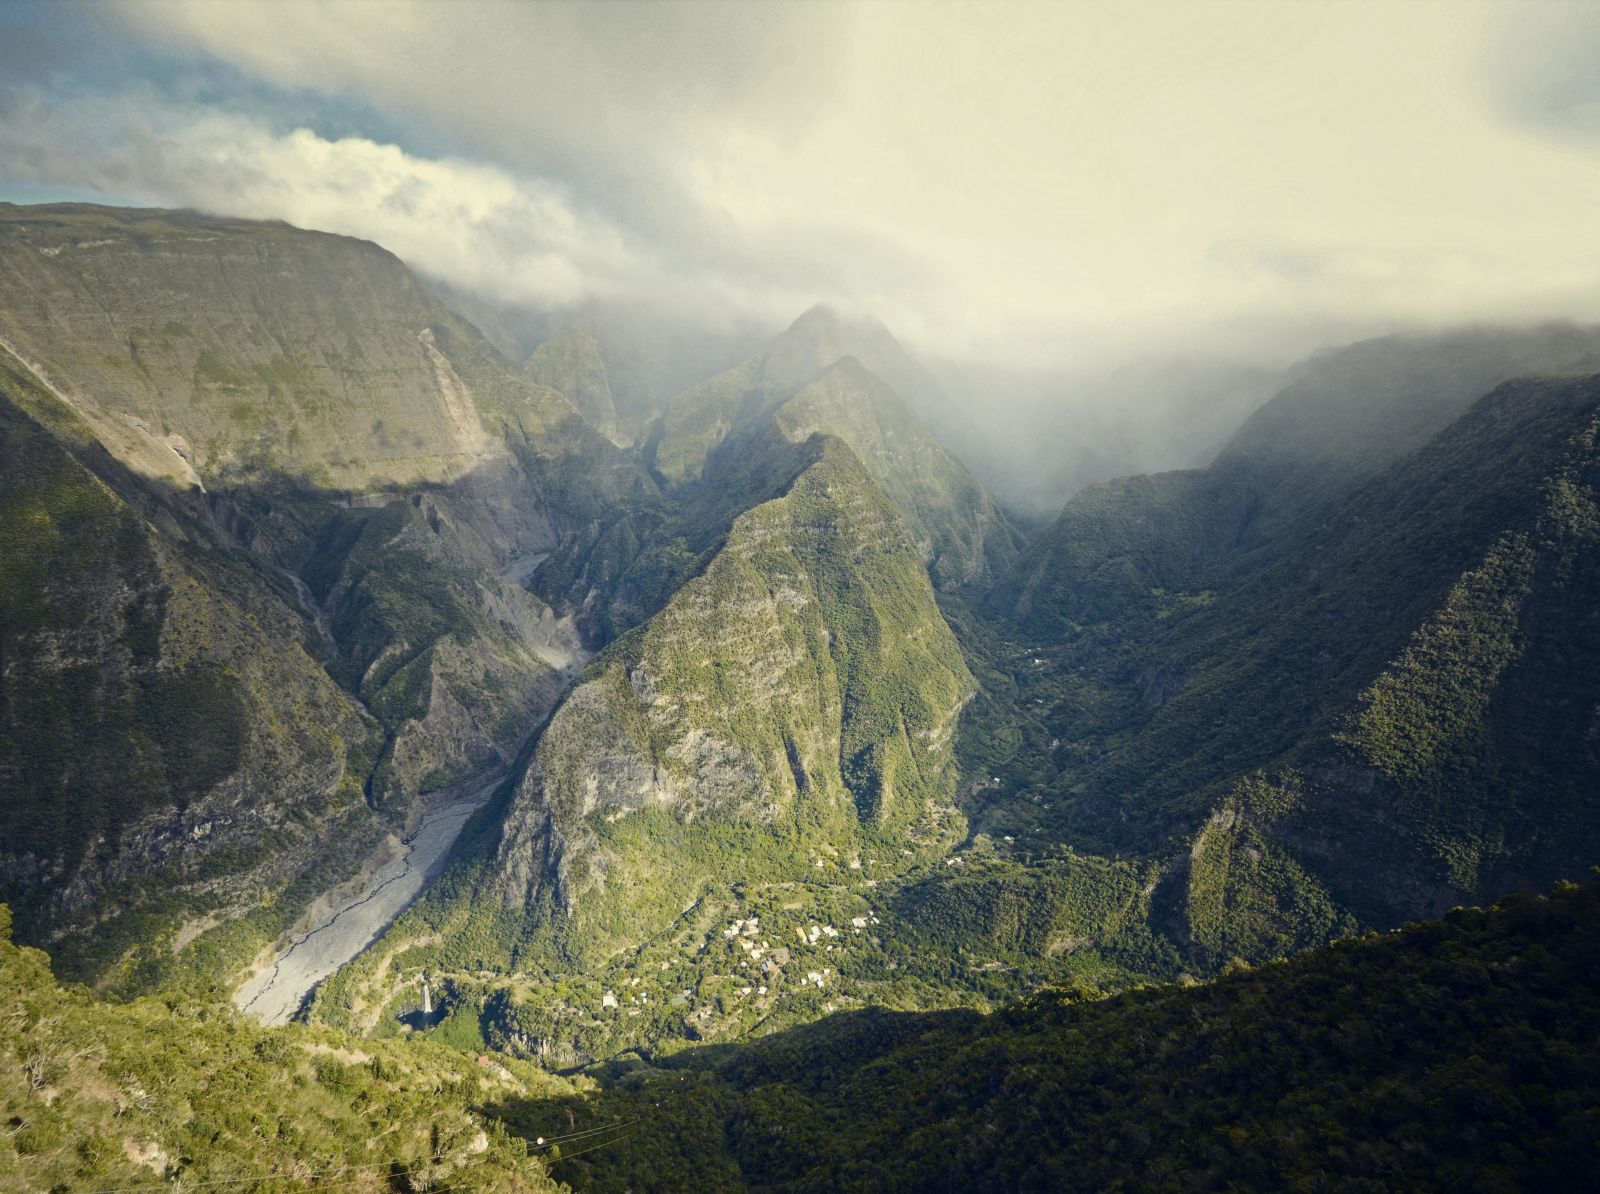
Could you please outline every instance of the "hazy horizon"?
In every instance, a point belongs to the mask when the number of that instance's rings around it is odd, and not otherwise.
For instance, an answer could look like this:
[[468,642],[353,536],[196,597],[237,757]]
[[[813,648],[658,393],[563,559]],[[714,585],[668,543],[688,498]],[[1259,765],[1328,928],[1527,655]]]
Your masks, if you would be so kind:
[[1282,365],[1318,345],[1399,330],[1600,317],[1600,253],[1580,234],[1600,209],[1600,155],[1591,49],[1600,47],[1600,11],[1579,5],[787,5],[227,4],[135,0],[107,5],[11,3],[0,16],[0,199],[120,201],[269,219],[377,240],[426,275],[484,302],[549,314],[593,302],[672,312],[718,334],[771,330],[818,301],[880,318],[928,357],[1025,369],[1082,370],[1147,356],[1198,356]]

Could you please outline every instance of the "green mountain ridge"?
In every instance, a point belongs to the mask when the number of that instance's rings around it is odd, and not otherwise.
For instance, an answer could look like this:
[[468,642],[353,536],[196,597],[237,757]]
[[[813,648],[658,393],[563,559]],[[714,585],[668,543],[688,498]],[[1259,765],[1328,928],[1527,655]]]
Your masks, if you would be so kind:
[[[837,1016],[748,1045],[700,1048],[660,1062],[630,1057],[605,1071],[601,1093],[570,1100],[592,1122],[639,1120],[641,1125],[606,1150],[554,1167],[576,1190],[887,1190],[1534,1189],[1584,1184],[1591,1169],[1596,1100],[1593,1069],[1600,975],[1595,963],[1600,887],[1562,886],[1549,900],[1524,893],[1489,910],[1457,909],[1440,921],[1340,943],[1260,970],[1236,973],[1195,988],[1151,988],[1097,1002],[1056,990],[985,1017],[964,1011],[912,1016],[869,1012]],[[509,1124],[533,1123],[535,1106],[512,1102],[501,1111]]]
[[[654,615],[683,580],[704,564],[737,515],[769,494],[787,468],[788,448],[820,433],[847,443],[892,502],[911,533],[939,590],[978,586],[1010,565],[1020,539],[965,467],[941,447],[903,396],[851,355],[827,359],[851,325],[820,309],[808,313],[761,355],[704,386],[722,393],[735,375],[771,367],[774,377],[785,378],[778,402],[757,401],[754,390],[736,418],[723,427],[694,474],[669,483],[662,498],[634,503],[562,542],[533,578],[532,587],[551,603],[570,610],[591,642],[604,644]],[[865,342],[879,345],[893,375],[918,376],[918,368],[881,328]],[[676,399],[655,431],[661,435],[697,390]],[[658,437],[640,447],[643,461],[658,460]]]
[[[847,447],[826,439],[783,496],[740,514],[718,554],[636,635],[623,639],[596,665],[601,673],[573,693],[542,738],[533,774],[543,802],[560,821],[573,815],[562,806],[580,800],[586,815],[687,802],[691,810],[724,809],[735,818],[774,826],[790,819],[824,835],[816,844],[838,848],[829,824],[909,827],[954,787],[949,751],[956,715],[972,683],[896,518]],[[587,883],[569,837],[561,864],[561,902],[570,909]],[[517,827],[516,805],[501,859],[530,849]]]
[[825,308],[816,308],[803,315],[763,353],[679,396],[669,405],[645,449],[645,458],[671,485],[718,484],[775,424],[792,441],[827,432],[849,444],[898,508],[916,537],[939,588],[976,584],[1005,570],[1016,553],[1017,537],[968,469],[938,443],[909,403],[910,396],[937,388],[937,382],[901,348],[881,325],[845,320]]
[[[790,918],[828,904],[864,906],[868,890],[933,861],[960,836],[953,734],[974,685],[956,640],[942,619],[920,557],[890,503],[846,444],[821,436],[778,451],[799,465],[777,494],[739,514],[707,563],[652,618],[598,655],[556,711],[510,792],[498,829],[485,828],[478,853],[397,924],[380,948],[329,984],[313,1013],[333,1024],[378,1027],[389,974],[427,968],[456,982],[494,1039],[522,1051],[582,1061],[637,1041],[740,1034],[810,988],[820,1000],[824,975],[803,983],[791,948],[763,943],[749,959],[726,956],[729,920],[755,925],[770,903]],[[765,983],[741,983],[737,972],[758,964],[773,949]],[[693,1004],[663,992],[663,980],[699,988]],[[634,990],[627,1016],[606,985]],[[482,984],[484,971],[512,975],[510,982]]]
[[907,523],[939,589],[967,586],[1006,569],[1016,552],[1016,537],[972,475],[938,444],[903,398],[853,356],[845,356],[776,409],[772,419],[790,441],[802,441],[815,434],[831,434],[848,443]]
[[[1584,795],[1595,779],[1586,743],[1589,712],[1600,705],[1583,663],[1592,648],[1591,553],[1595,419],[1600,413],[1600,381],[1511,382],[1485,397],[1433,441],[1246,554],[1248,566],[1211,572],[1213,589],[1186,592],[1136,585],[1129,555],[1120,603],[1102,589],[1072,608],[1063,638],[1034,637],[1009,649],[1021,703],[1035,705],[1054,742],[1052,767],[1015,777],[1033,799],[995,798],[977,820],[992,835],[1038,825],[1094,850],[1170,858],[1152,906],[1153,922],[1205,970],[1237,956],[1259,961],[1348,931],[1352,919],[1383,927],[1529,882],[1581,874],[1600,844]],[[1159,521],[1147,500],[1154,488],[1135,481],[1076,504],[1083,526],[1191,550],[1198,513],[1171,487]],[[1117,541],[1098,534],[1091,551]]]
[[682,483],[700,476],[713,452],[740,421],[778,406],[843,357],[852,356],[905,397],[937,384],[910,358],[881,323],[846,318],[826,306],[817,306],[807,311],[762,350],[732,368],[679,395],[669,403],[646,448],[647,458],[658,473],[672,483]]

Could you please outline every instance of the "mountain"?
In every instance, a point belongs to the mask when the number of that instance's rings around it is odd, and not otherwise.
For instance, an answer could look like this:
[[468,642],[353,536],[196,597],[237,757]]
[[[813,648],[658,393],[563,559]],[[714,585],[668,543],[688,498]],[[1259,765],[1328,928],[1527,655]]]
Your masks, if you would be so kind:
[[521,586],[536,561],[622,503],[648,499],[656,486],[555,392],[529,381],[377,246],[275,224],[76,206],[0,209],[0,397],[7,467],[0,544],[7,584],[0,638],[8,665],[0,681],[0,762],[12,793],[3,816],[4,889],[25,939],[50,942],[70,975],[140,987],[177,968],[223,978],[418,814],[423,795],[507,770],[587,654],[572,623]]
[[[931,426],[950,429],[948,395],[879,325],[816,308],[732,369],[706,365],[737,337],[664,347],[598,308],[495,327],[512,360],[379,247],[268,223],[55,205],[0,211],[0,886],[22,941],[50,947],[57,972],[123,1004],[55,984],[38,954],[0,943],[0,968],[18,1005],[0,1027],[10,1130],[0,1134],[0,1185],[153,1181],[302,1183],[346,1165],[356,1186],[548,1188],[546,1167],[495,1124],[512,1124],[564,1179],[601,1188],[1177,1186],[1466,1183],[1465,1164],[1562,1179],[1583,1119],[1593,889],[1564,886],[1599,854],[1600,382],[1594,329],[1479,330],[1354,344],[1299,365],[1205,467],[1091,485],[1026,545]],[[1486,914],[1448,910],[1534,884],[1557,890]],[[233,1007],[314,1024],[268,1033]],[[1444,922],[1377,939],[1360,934],[1443,913]]]
[[627,446],[627,440],[621,431],[599,340],[593,328],[585,322],[575,322],[539,345],[524,362],[524,371],[537,382],[564,395],[592,426],[621,446]]
[[362,242],[275,226],[173,213],[61,207],[7,208],[0,209],[0,259],[9,282],[0,293],[0,318],[9,351],[49,384],[135,469],[196,483],[291,468],[329,486],[444,479],[460,475],[497,450],[452,363],[440,354],[431,325],[440,321],[441,309],[393,256]]
[[1251,549],[1277,534],[1295,535],[1293,524],[1431,439],[1497,384],[1524,375],[1585,376],[1600,369],[1600,335],[1593,329],[1559,325],[1530,331],[1483,329],[1429,337],[1389,337],[1319,354],[1293,371],[1295,379],[1247,420],[1208,468],[1121,478],[1087,487],[1071,500],[1051,528],[1034,539],[1018,564],[989,595],[989,608],[1050,634],[1160,589],[1176,592],[1212,589]]
[[[616,421],[614,440],[627,445],[639,442],[673,397],[745,359],[773,334],[768,327],[710,325],[696,310],[664,309],[648,302],[591,299],[575,309],[543,310],[494,293],[469,292],[432,276],[425,283],[451,309],[482,332],[506,359],[528,363],[534,358],[534,379],[562,393],[589,418],[591,412],[583,396],[567,391],[583,376],[593,377],[594,357],[605,372],[605,390]],[[575,351],[589,360],[576,376],[561,362]]]
[[737,515],[770,495],[785,473],[788,448],[818,433],[846,442],[897,508],[941,593],[976,586],[1003,570],[1016,555],[1020,539],[965,467],[938,444],[911,403],[854,356],[831,357],[843,343],[869,347],[888,375],[935,384],[879,325],[857,325],[819,307],[747,363],[677,397],[639,448],[641,460],[659,464],[662,445],[675,442],[677,421],[706,393],[722,391],[751,368],[764,370],[784,397],[774,403],[751,402],[735,420],[718,429],[715,449],[696,463],[694,473],[668,480],[660,497],[628,503],[561,542],[532,578],[532,587],[551,604],[569,610],[590,642],[603,645],[652,616],[684,580],[704,565]]
[[382,740],[378,725],[318,666],[314,632],[295,608],[294,588],[276,570],[244,554],[220,550],[203,517],[167,508],[98,447],[87,425],[16,369],[0,361],[0,651],[0,780],[8,795],[0,810],[4,889],[33,933],[76,931],[89,937],[70,953],[75,974],[95,973],[156,929],[155,913],[178,922],[250,896],[230,889],[242,870],[256,883],[280,888],[307,868],[354,863],[346,851],[376,834],[361,792]]
[[938,444],[913,406],[915,397],[937,391],[937,382],[878,324],[846,320],[821,306],[805,313],[763,352],[676,398],[667,408],[645,449],[646,458],[669,484],[720,484],[772,422],[794,442],[819,432],[833,435],[848,443],[905,518],[940,589],[955,588],[997,575],[1009,564],[1017,549],[1016,535],[965,466]]
[[1493,387],[1514,378],[1530,376],[1587,376],[1600,371],[1600,330],[1588,326],[1553,324],[1530,329],[1474,328],[1433,335],[1385,337],[1319,353],[1299,369],[1293,382],[1244,422],[1218,461],[1253,460],[1283,471],[1303,469],[1369,475],[1384,464],[1424,445]]
[[732,368],[678,395],[667,405],[646,452],[656,471],[673,484],[699,478],[711,454],[742,419],[777,407],[841,359],[851,356],[904,398],[913,398],[938,386],[934,379],[906,353],[885,327],[873,321],[848,319],[824,305],[807,311],[762,350]]
[[[969,1012],[840,1015],[747,1045],[701,1048],[664,1060],[627,1057],[606,1068],[600,1093],[567,1099],[579,1123],[634,1122],[612,1147],[554,1165],[554,1175],[581,1191],[683,1188],[718,1191],[1408,1188],[1418,1190],[1565,1188],[1588,1181],[1596,1089],[1593,1017],[1600,1012],[1600,973],[1595,966],[1600,890],[1592,883],[1561,887],[1551,898],[1515,895],[1489,911],[1457,909],[1442,921],[1352,940],[1256,971],[1243,970],[1200,987],[1148,989],[1100,1001],[1054,991],[985,1017]],[[549,1120],[548,1103],[511,1099],[499,1114],[524,1133]]]
[[1235,468],[1228,453],[1207,473],[1130,480],[1080,495],[1051,533],[1051,546],[1085,570],[1074,579],[1035,570],[1031,609],[1003,584],[993,597],[1023,635],[1002,663],[1052,739],[1052,767],[1011,777],[1021,790],[998,796],[978,821],[990,832],[1064,834],[1081,848],[1167,858],[1151,912],[1194,965],[1213,969],[1235,956],[1260,960],[1325,940],[1356,922],[1386,926],[1510,889],[1581,873],[1600,846],[1600,826],[1585,796],[1597,779],[1588,735],[1600,697],[1584,663],[1593,648],[1594,422],[1600,415],[1600,381],[1522,380],[1497,387],[1422,447],[1338,488],[1300,490],[1298,511],[1248,516],[1249,506],[1219,509],[1210,475]]
[[[491,1039],[524,1051],[581,1061],[633,1043],[738,1034],[806,990],[792,942],[754,944],[757,923],[829,924],[873,887],[935,860],[960,835],[953,740],[957,720],[974,687],[959,647],[941,615],[921,559],[892,506],[844,443],[821,435],[783,449],[794,470],[779,492],[735,517],[725,541],[655,616],[599,654],[553,716],[508,798],[498,833],[485,829],[480,853],[397,925],[379,949],[326,986],[314,1013],[335,1025],[378,1025],[390,968],[427,967],[458,986],[463,1000],[479,1008]],[[543,971],[543,984],[483,983],[483,973]],[[728,922],[749,927],[748,959],[733,951]],[[739,971],[754,967],[768,977],[739,996]],[[675,997],[664,985],[698,988],[713,1004]],[[616,1008],[620,989],[636,1015],[592,1013]],[[808,945],[831,953],[813,924]],[[820,961],[811,990],[821,997]]]
[[799,442],[814,434],[833,434],[848,443],[901,514],[939,588],[953,588],[971,584],[1004,568],[1015,555],[1016,537],[973,476],[935,441],[920,419],[892,388],[851,355],[839,360],[773,412],[772,419],[788,440]]
[[[677,593],[659,615],[596,662],[593,677],[574,691],[542,737],[535,760],[514,803],[500,854],[507,897],[537,901],[545,890],[571,914],[612,868],[627,874],[630,887],[649,889],[650,854],[615,860],[591,831],[634,814],[666,813],[690,822],[713,815],[792,839],[801,852],[859,850],[859,833],[898,836],[937,813],[954,789],[950,750],[954,721],[973,684],[902,527],[853,454],[840,442],[818,439],[806,444],[812,459],[780,496],[737,517],[726,542],[705,570]],[[669,857],[660,883],[678,885],[704,869]],[[546,874],[526,871],[529,860],[545,860]]]
[[621,455],[601,451],[569,403],[549,388],[526,383],[472,326],[452,314],[391,254],[369,243],[264,222],[228,220],[191,213],[65,205],[18,206],[0,204],[0,255],[9,281],[0,296],[6,350],[77,413],[129,467],[153,477],[207,485],[283,476],[302,478],[319,488],[352,491],[453,480],[508,458],[507,427],[594,470],[593,485],[614,497],[640,484]]

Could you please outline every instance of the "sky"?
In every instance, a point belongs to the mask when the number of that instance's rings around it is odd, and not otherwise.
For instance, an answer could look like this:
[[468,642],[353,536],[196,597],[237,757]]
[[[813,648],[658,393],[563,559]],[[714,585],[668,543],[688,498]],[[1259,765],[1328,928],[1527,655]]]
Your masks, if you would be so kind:
[[591,301],[657,306],[721,330],[783,324],[818,300],[879,316],[915,348],[950,358],[1044,367],[1160,350],[1272,358],[1363,333],[1468,322],[1600,317],[1600,5],[1429,3],[627,3],[136,1],[87,5],[0,0],[0,200],[68,199],[189,207],[373,238],[425,274],[488,301],[558,311]]

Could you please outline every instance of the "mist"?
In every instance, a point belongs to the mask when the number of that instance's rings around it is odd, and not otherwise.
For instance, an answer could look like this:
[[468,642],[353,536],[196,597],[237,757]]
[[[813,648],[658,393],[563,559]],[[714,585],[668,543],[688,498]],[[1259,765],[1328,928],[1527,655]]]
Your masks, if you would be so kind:
[[372,239],[403,258],[516,359],[574,318],[598,318],[635,345],[646,407],[727,365],[817,302],[883,322],[942,377],[964,454],[1011,508],[1037,513],[1102,475],[1201,464],[1296,361],[1322,346],[1398,332],[1600,316],[1600,134],[1600,86],[1591,70],[1600,14],[1585,5],[1134,4],[830,5],[402,3],[321,5],[132,0],[114,5],[12,3],[0,17],[0,200],[74,199],[196,208]]

